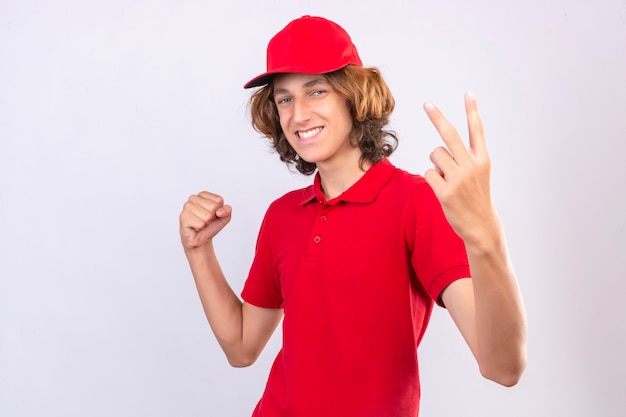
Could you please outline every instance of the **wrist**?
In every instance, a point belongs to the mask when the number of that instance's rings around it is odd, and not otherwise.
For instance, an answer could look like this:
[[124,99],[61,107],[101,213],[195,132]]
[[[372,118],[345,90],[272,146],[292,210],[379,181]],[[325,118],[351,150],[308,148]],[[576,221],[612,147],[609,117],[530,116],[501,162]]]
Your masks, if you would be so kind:
[[489,221],[483,222],[476,228],[472,234],[464,238],[465,247],[468,254],[479,255],[486,255],[501,252],[505,245],[505,239],[503,229],[500,221],[497,216],[493,216]]
[[189,260],[201,258],[205,258],[210,255],[214,253],[213,243],[210,239],[208,242],[200,246],[188,247],[184,247],[184,252],[186,256]]

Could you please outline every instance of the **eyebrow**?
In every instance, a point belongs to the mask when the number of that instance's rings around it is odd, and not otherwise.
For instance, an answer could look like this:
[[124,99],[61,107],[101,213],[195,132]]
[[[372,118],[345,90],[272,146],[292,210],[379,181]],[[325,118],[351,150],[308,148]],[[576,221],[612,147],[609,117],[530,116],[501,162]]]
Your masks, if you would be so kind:
[[[328,83],[325,78],[317,78],[303,84],[302,87],[305,88],[309,88],[316,85],[321,84],[328,84]],[[275,89],[273,93],[275,95],[282,94],[286,94],[290,91],[284,88],[278,88],[280,89]]]

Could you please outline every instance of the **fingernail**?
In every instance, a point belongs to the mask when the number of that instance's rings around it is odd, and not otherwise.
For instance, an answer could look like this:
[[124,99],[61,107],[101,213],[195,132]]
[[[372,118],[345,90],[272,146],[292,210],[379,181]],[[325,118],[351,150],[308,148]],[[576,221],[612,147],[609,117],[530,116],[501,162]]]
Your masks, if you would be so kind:
[[428,101],[424,104],[424,108],[428,111],[432,111],[435,108],[433,103],[429,101]]
[[468,99],[469,100],[473,101],[477,99],[476,98],[473,92],[472,91],[468,91],[466,95]]

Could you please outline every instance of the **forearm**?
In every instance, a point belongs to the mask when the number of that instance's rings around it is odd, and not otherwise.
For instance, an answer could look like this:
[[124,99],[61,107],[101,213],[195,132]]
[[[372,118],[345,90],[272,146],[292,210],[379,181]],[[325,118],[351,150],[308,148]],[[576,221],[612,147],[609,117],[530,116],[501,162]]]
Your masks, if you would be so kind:
[[524,307],[517,280],[508,255],[504,234],[498,219],[496,218],[492,227],[485,229],[485,234],[474,242],[465,242],[471,271],[475,305],[476,340],[474,349],[482,374],[487,377],[505,385],[514,385],[521,375],[525,366],[527,328]]
[[243,360],[239,359],[244,355],[242,343],[243,337],[243,316],[242,303],[228,283],[222,271],[211,243],[199,249],[185,251],[193,275],[203,308],[212,330],[218,342],[225,353],[230,363],[236,366]]

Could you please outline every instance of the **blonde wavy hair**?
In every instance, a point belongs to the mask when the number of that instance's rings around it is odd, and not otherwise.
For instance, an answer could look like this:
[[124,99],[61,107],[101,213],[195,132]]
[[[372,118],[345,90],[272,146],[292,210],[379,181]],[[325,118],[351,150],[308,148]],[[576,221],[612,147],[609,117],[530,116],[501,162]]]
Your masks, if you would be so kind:
[[[323,74],[335,91],[344,97],[353,121],[353,125],[350,139],[354,147],[358,146],[362,152],[361,167],[366,160],[376,163],[392,154],[398,146],[398,140],[395,132],[385,129],[395,105],[395,100],[377,68],[366,68],[349,65],[332,73]],[[271,141],[272,146],[279,155],[281,160],[289,165],[294,165],[299,172],[305,175],[312,175],[316,169],[316,164],[305,161],[298,155],[288,142],[281,128],[277,109],[273,97],[273,82],[270,83],[252,94],[249,105],[253,128]]]

